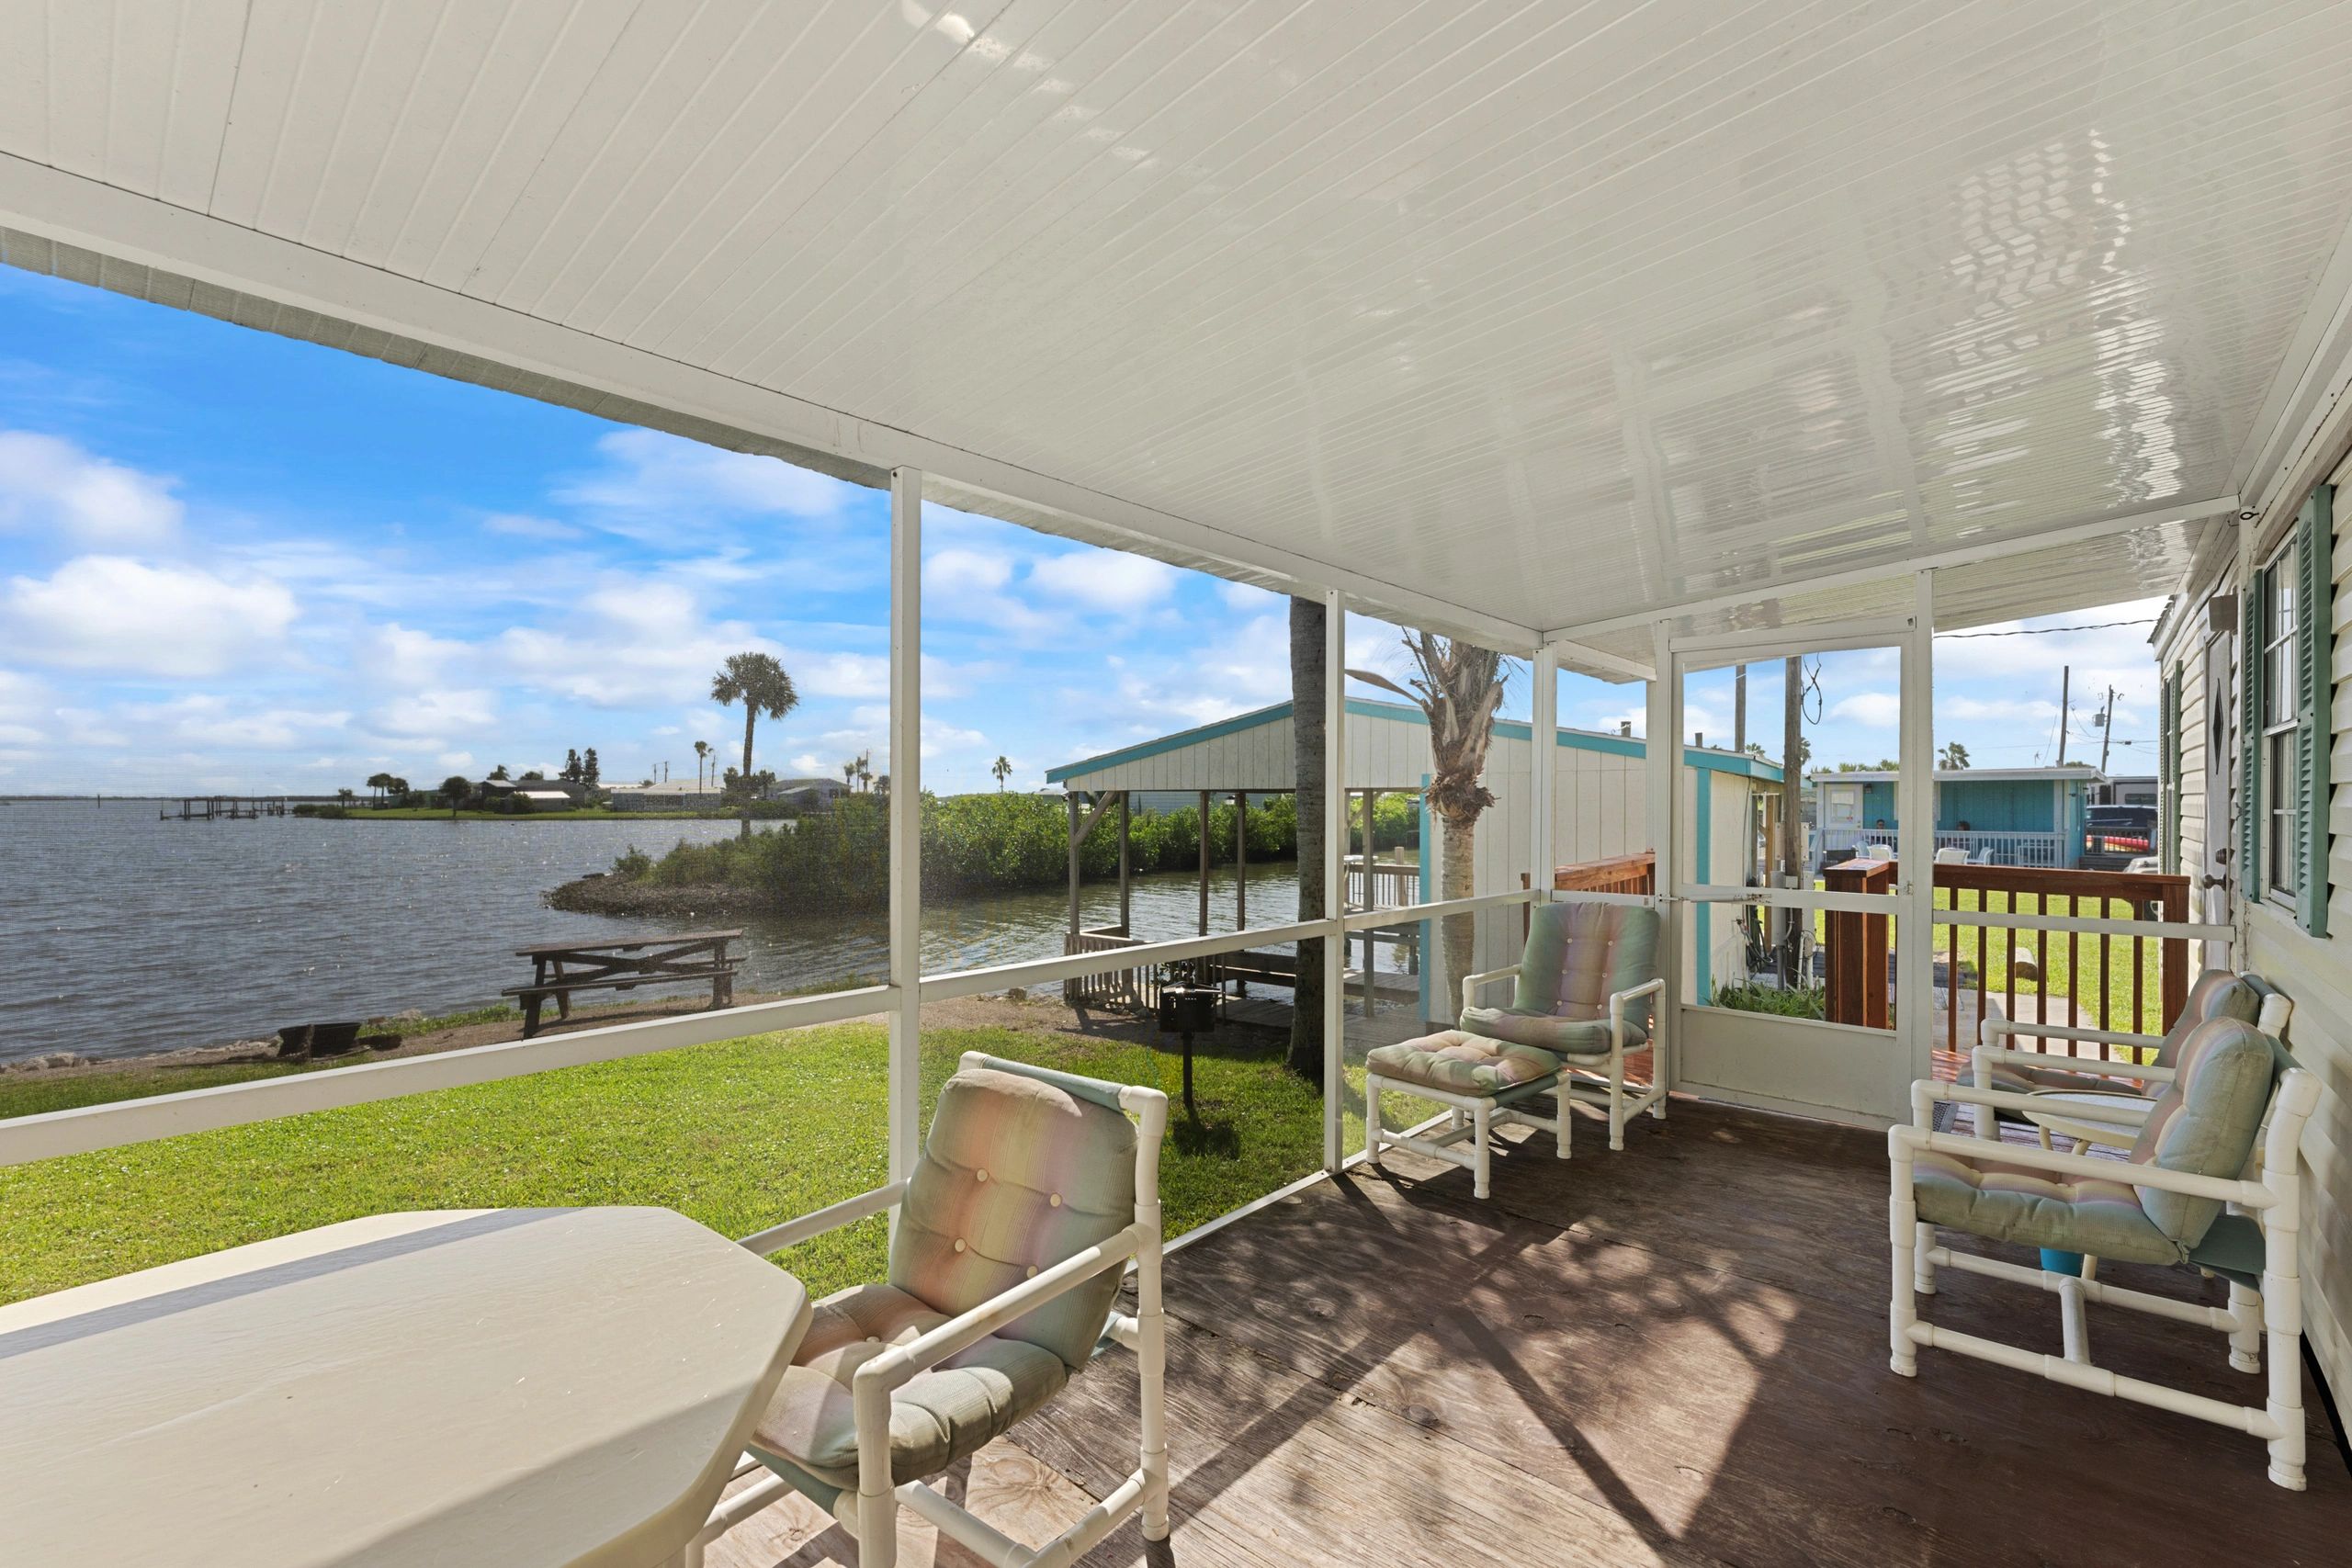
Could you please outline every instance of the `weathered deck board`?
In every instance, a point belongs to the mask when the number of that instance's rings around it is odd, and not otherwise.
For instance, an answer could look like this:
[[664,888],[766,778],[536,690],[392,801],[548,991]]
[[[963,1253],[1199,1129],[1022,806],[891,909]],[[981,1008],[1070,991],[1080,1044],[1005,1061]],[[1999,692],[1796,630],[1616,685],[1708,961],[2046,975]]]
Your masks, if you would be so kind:
[[[1577,1158],[1563,1165],[1541,1134],[1498,1156],[1494,1202],[1474,1201],[1465,1172],[1392,1153],[1392,1171],[1311,1187],[1170,1258],[1171,1410],[1178,1533],[1169,1547],[1146,1551],[1131,1526],[1089,1557],[1090,1564],[1603,1563],[2096,1565],[2223,1561],[2287,1564],[2336,1562],[2352,1530],[2352,1485],[2315,1412],[2308,1494],[2270,1487],[2254,1439],[1928,1350],[1914,1381],[1885,1370],[1883,1138],[1791,1119],[1677,1101],[1666,1122],[1639,1122],[1613,1156],[1596,1124],[1580,1125]],[[1124,1474],[1134,1438],[1132,1360],[1113,1355],[976,1463],[971,1483],[981,1509],[1014,1533],[1039,1540]],[[2226,1369],[2216,1336],[2094,1308],[2093,1349],[2100,1361],[2244,1400],[2258,1384]],[[2054,1303],[1991,1281],[1947,1273],[1927,1310],[1936,1320],[2058,1348]],[[797,1534],[766,1517],[712,1553],[714,1564],[850,1562],[845,1544],[815,1529],[813,1511]],[[2178,1293],[2194,1283],[2172,1271],[2114,1269],[2109,1277]]]

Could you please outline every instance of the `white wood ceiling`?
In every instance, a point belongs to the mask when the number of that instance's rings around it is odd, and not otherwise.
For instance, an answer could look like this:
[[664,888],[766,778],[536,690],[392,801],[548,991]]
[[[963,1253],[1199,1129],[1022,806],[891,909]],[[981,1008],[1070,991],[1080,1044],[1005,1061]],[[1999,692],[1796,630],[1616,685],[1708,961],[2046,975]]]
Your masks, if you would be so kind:
[[0,152],[964,449],[1532,627],[1557,627],[2052,527],[2229,496],[2352,209],[2352,14],[2343,3],[1566,0],[1023,0],[652,3],[624,1],[0,0]]

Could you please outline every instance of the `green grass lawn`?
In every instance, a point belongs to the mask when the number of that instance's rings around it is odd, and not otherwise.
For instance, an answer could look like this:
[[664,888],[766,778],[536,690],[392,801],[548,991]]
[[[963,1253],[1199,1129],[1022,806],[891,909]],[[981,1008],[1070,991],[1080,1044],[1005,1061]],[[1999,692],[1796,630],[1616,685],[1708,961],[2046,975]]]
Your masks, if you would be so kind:
[[[885,1179],[886,1032],[874,1024],[844,1024],[730,1041],[0,1169],[0,1303],[370,1213],[432,1208],[639,1203],[674,1208],[729,1235],[741,1235],[875,1187]],[[1283,1067],[1280,1052],[1218,1054],[1204,1045],[1195,1061],[1204,1130],[1173,1129],[1161,1165],[1168,1234],[1179,1234],[1320,1166],[1320,1097]],[[927,1030],[923,1038],[925,1108],[962,1052],[975,1049],[1114,1080],[1177,1089],[1177,1058],[1139,1045],[1042,1031],[986,1028]],[[884,1274],[884,1227],[877,1218],[779,1257],[820,1293]]]
[[356,805],[346,808],[347,814],[340,817],[307,817],[303,819],[329,821],[383,820],[387,821],[441,820],[509,822],[562,820],[656,820],[699,819],[734,820],[740,818],[741,811],[647,811],[589,807],[523,812],[497,812],[462,808],[454,814],[445,807],[382,807]]

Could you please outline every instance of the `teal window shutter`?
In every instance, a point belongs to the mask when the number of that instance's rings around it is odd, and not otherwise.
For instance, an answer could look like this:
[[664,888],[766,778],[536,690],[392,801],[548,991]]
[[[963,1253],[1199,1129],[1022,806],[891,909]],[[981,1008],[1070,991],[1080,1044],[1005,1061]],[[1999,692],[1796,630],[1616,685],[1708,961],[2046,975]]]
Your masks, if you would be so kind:
[[2240,606],[2241,624],[2238,642],[2240,763],[2239,767],[2237,871],[2238,896],[2248,903],[2260,898],[2262,880],[2261,826],[2262,822],[2260,678],[2263,628],[2261,610],[2265,572],[2257,570],[2243,589]]
[[2296,739],[2300,881],[2296,911],[2301,927],[2313,936],[2326,936],[2330,801],[2329,754],[2332,744],[2332,489],[2322,484],[2307,498],[2298,520],[2299,618],[2296,654],[2300,725]]

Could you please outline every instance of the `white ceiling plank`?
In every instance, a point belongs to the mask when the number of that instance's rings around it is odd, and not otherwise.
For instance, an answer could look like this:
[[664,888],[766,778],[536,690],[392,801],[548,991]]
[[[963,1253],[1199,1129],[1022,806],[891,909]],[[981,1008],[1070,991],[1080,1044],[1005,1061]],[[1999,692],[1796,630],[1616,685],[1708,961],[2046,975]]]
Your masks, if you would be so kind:
[[1505,651],[1532,651],[1535,630],[1407,586],[1379,581],[1344,564],[1323,560],[948,446],[922,434],[868,422],[271,236],[0,153],[0,228],[13,228],[144,267],[530,372],[837,457],[876,471],[913,467],[939,484],[956,486],[965,505],[1000,499],[1037,525],[1285,591],[1336,589],[1370,612],[1470,637]]
[[153,193],[162,200],[195,210],[204,210],[210,199],[249,19],[248,0],[183,0],[170,72],[166,109],[161,122]]
[[0,49],[0,146],[46,164],[55,162],[50,130],[51,95],[56,77],[51,62],[51,8],[46,0],[0,0],[0,39],[8,39],[8,47]]

